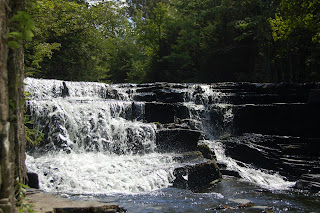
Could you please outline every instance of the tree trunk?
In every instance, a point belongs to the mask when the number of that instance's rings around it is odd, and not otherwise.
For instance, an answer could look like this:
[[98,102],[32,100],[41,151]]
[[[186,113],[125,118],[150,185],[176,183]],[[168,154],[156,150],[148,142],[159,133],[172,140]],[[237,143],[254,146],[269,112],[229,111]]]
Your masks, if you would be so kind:
[[9,30],[9,18],[18,11],[23,9],[24,0],[0,0],[0,213],[10,213],[15,212],[15,206],[14,187],[15,177],[19,177],[20,181],[23,183],[26,177],[26,171],[24,162],[25,158],[25,143],[23,117],[23,102],[24,98],[23,83],[24,74],[23,65],[23,49],[21,44],[21,48],[11,51],[7,45],[7,37]]

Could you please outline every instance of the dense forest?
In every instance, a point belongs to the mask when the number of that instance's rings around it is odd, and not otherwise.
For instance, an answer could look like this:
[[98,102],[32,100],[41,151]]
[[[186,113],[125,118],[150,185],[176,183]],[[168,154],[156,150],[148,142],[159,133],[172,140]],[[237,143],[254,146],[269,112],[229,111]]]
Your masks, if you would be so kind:
[[25,42],[25,62],[27,75],[42,78],[51,78],[78,81],[96,81],[117,83],[122,82],[153,82],[157,81],[178,82],[208,82],[231,81],[272,82],[292,82],[320,81],[320,0],[156,0],[97,1],[74,0],[26,0],[26,10],[35,24],[33,39]]

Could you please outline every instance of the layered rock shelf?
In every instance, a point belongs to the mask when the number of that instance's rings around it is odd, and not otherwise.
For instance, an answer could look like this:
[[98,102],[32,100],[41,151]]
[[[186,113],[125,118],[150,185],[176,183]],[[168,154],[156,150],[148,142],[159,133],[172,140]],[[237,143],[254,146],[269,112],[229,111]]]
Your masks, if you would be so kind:
[[[296,188],[317,191],[319,187],[320,155],[318,151],[320,147],[320,131],[318,123],[320,119],[320,83],[298,84],[291,84],[287,83],[275,84],[230,83],[210,84],[210,90],[219,92],[220,98],[209,97],[204,101],[205,92],[200,86],[191,93],[197,105],[206,104],[206,109],[210,111],[210,121],[217,134],[222,136],[226,134],[230,136],[219,140],[224,144],[227,155],[242,162],[250,164],[257,168],[271,170],[279,173],[291,181],[297,181]],[[186,101],[187,91],[183,90],[190,85],[159,83],[141,85],[134,97],[136,100],[149,102],[146,106],[146,120],[154,122],[161,121],[160,123],[184,123],[190,129],[197,125],[190,125],[188,111],[181,102]],[[190,146],[192,139],[184,139],[186,134],[179,135],[180,129],[168,130],[159,130],[158,144],[166,150],[172,148],[176,150],[182,149],[189,151],[185,147],[184,140],[189,148],[196,148],[196,143]],[[225,111],[221,110],[217,104],[227,104],[232,111],[232,122],[225,120]],[[237,172],[231,171],[222,170],[222,174],[238,176]],[[182,179],[182,173],[189,169],[185,168],[176,171],[179,175],[178,179]],[[191,130],[185,130],[191,134]]]

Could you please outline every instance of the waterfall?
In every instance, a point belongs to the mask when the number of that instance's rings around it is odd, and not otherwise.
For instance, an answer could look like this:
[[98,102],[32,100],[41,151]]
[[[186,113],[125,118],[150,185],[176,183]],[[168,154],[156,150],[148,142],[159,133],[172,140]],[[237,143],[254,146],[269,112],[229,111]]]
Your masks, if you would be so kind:
[[28,169],[38,174],[41,188],[47,191],[56,192],[64,192],[80,194],[90,194],[120,192],[125,193],[150,191],[170,186],[174,164],[173,156],[169,154],[162,154],[155,152],[155,139],[156,125],[152,123],[144,123],[138,120],[143,117],[144,106],[143,102],[133,102],[130,97],[132,90],[124,88],[120,85],[110,85],[99,83],[77,82],[64,82],[57,80],[46,80],[27,78],[25,82],[26,86],[25,90],[30,93],[27,107],[37,127],[42,130],[45,135],[44,144],[27,156],[26,162]]
[[225,154],[224,144],[218,138],[230,136],[233,132],[234,107],[232,103],[229,103],[230,93],[223,92],[218,88],[223,88],[224,84],[193,84],[167,85],[170,91],[162,88],[160,94],[154,94],[155,90],[159,89],[157,84],[152,85],[120,84],[111,85],[100,83],[78,82],[67,82],[56,80],[49,80],[25,78],[25,89],[29,94],[27,108],[37,128],[46,135],[42,145],[34,148],[28,153],[26,163],[29,170],[38,174],[41,188],[46,191],[73,194],[88,194],[135,193],[149,192],[160,189],[170,187],[174,177],[173,171],[181,164],[174,153],[158,153],[156,142],[157,124],[150,122],[146,122],[145,103],[142,99],[148,99],[148,104],[155,104],[155,101],[161,100],[160,107],[166,106],[172,107],[170,98],[163,97],[171,93],[184,96],[178,104],[179,108],[166,112],[172,115],[181,109],[181,105],[187,109],[188,116],[180,114],[184,119],[192,121],[194,128],[204,133],[204,138],[200,142],[209,146],[215,153],[219,162],[225,165],[227,170],[236,171],[245,180],[267,189],[287,189],[295,183],[286,181],[283,177],[271,171],[257,169],[248,164],[234,160]]

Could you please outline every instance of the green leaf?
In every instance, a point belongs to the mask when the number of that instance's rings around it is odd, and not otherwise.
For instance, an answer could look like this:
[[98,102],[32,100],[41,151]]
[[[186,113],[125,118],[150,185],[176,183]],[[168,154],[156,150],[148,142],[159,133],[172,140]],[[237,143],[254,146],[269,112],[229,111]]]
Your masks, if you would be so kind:
[[8,34],[8,38],[22,38],[23,37],[22,33],[18,32],[11,32],[9,33]]
[[31,30],[26,30],[25,33],[25,40],[28,41],[32,41],[32,39],[34,36],[34,35]]
[[16,49],[20,48],[20,44],[18,42],[14,41],[8,41],[8,43],[7,43],[10,48]]

